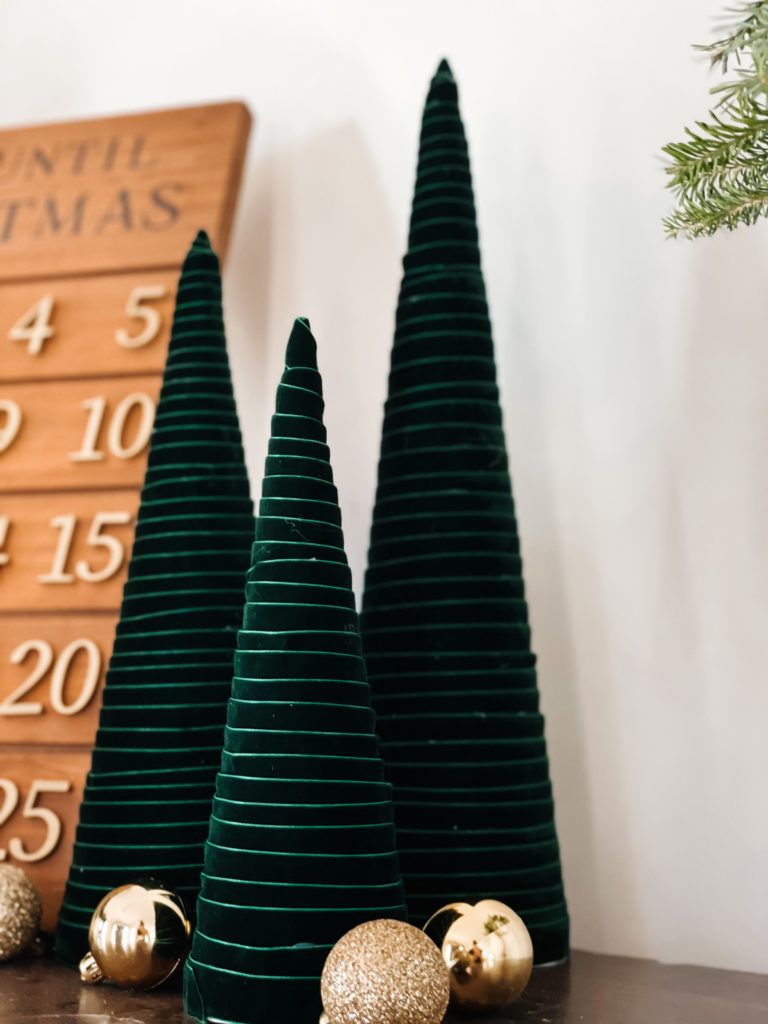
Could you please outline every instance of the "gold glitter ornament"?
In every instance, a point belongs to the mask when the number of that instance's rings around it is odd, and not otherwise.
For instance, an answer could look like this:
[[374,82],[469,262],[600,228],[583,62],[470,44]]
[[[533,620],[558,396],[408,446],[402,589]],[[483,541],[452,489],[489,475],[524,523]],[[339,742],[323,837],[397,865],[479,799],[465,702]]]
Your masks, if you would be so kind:
[[80,962],[81,981],[88,984],[96,984],[106,979],[120,987],[140,989],[155,988],[169,978],[182,964],[189,947],[191,928],[181,898],[156,880],[148,879],[121,886],[113,890],[101,901],[94,912],[89,929],[90,952]]
[[8,960],[22,953],[31,945],[39,930],[42,913],[42,901],[37,888],[22,869],[6,864],[0,864],[0,961]]
[[473,906],[466,903],[454,903],[441,908],[428,921],[423,930],[439,945],[450,974],[451,1001],[453,1005],[472,1011],[488,1010],[505,1006],[519,997],[529,981],[533,963],[533,949],[531,939],[524,922],[511,908],[497,900],[483,900]]
[[447,1008],[450,989],[447,969],[438,948],[421,930],[404,922],[388,919],[379,919],[362,924],[349,931],[337,942],[326,959],[321,978],[321,996],[328,1024],[440,1024]]

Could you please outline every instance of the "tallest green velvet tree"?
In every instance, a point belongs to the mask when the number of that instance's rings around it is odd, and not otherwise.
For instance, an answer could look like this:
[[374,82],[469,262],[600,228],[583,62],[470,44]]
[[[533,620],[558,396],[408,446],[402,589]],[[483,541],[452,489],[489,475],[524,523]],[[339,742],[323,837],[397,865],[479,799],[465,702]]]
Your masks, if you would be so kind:
[[518,534],[497,386],[493,342],[481,266],[470,165],[454,77],[444,61],[433,78],[424,110],[408,246],[398,305],[360,628],[387,775],[395,790],[395,815],[402,876],[412,921],[419,925],[444,903],[494,897],[508,904],[522,916],[531,933],[536,963],[558,960],[567,955],[569,924],[563,888],[548,764],[524,590]]

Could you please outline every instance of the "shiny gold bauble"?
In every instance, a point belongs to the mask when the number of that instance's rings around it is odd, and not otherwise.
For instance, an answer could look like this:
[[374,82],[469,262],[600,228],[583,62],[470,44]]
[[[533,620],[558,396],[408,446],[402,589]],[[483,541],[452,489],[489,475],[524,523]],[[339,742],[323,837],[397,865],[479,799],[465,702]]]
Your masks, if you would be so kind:
[[519,997],[529,981],[533,963],[533,948],[529,933],[520,917],[506,905],[496,900],[483,900],[473,906],[466,903],[454,903],[441,908],[429,920],[423,929],[440,947],[450,975],[451,1004],[470,1011],[481,1011],[505,1006]]
[[39,930],[42,913],[42,901],[37,888],[22,869],[6,864],[0,864],[0,961],[8,960],[22,953],[31,945]]
[[94,912],[89,929],[90,954],[83,958],[80,965],[81,977],[84,982],[93,984],[105,979],[125,988],[150,989],[160,985],[172,975],[182,963],[189,948],[191,929],[181,898],[156,880],[148,879],[117,887],[104,898]]
[[321,996],[328,1024],[441,1024],[450,998],[448,973],[438,948],[422,931],[404,922],[388,919],[380,919],[361,924],[345,934],[335,945],[326,959],[321,978]]

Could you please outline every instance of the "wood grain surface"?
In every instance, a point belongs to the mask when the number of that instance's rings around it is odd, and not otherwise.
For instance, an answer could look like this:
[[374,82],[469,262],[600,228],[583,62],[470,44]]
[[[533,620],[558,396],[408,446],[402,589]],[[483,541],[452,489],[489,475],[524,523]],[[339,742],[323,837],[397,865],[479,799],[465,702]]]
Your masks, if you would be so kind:
[[[174,268],[95,276],[85,281],[79,277],[5,284],[0,280],[0,341],[2,345],[2,380],[61,380],[73,377],[96,377],[117,374],[162,373],[169,338],[178,270]],[[53,333],[44,343],[39,354],[30,354],[28,343],[7,337],[9,332],[46,294],[52,298],[50,323]],[[129,339],[139,336],[146,326],[146,316],[127,313],[129,301],[137,289],[164,291],[163,296],[142,300],[139,305],[154,309],[161,319],[156,334],[145,343],[132,347],[118,341],[118,332],[125,332]],[[180,247],[173,262],[178,263]]]
[[205,229],[224,262],[250,128],[250,115],[244,104],[235,102],[0,131],[0,859],[23,866],[37,882],[44,900],[46,927],[54,927],[67,874],[83,781],[88,770],[101,693],[130,556],[151,427],[169,340],[179,268],[198,230]]
[[14,129],[2,132],[0,172],[0,276],[4,281],[176,266],[199,228],[207,229],[216,251],[226,251],[250,123],[250,114],[244,104],[238,102]]
[[0,745],[41,744],[48,747],[64,744],[92,745],[97,725],[104,679],[113,643],[118,612],[67,615],[13,614],[0,617]]
[[[43,896],[43,928],[54,929],[70,863],[79,808],[86,775],[91,763],[88,749],[35,747],[16,750],[7,747],[3,750],[0,783],[0,859],[21,867],[38,886]],[[56,840],[49,852],[45,852],[52,839]],[[45,857],[37,859],[42,851]]]
[[22,411],[23,420],[15,440],[0,457],[0,478],[5,494],[17,491],[50,491],[141,486],[145,473],[149,440],[161,378],[156,374],[151,376],[109,378],[94,380],[61,382],[56,380],[0,385],[0,411],[3,400],[15,403]]
[[[0,509],[10,522],[3,551],[8,557],[7,563],[0,567],[0,611],[41,611],[94,609],[115,610],[119,608],[130,555],[135,518],[139,503],[139,490],[82,491],[12,495],[2,498]],[[98,515],[125,522],[105,525],[99,530],[99,543],[88,542]],[[106,573],[112,564],[118,566],[108,578],[93,582],[86,576]],[[73,516],[75,521],[70,544],[64,542]],[[106,538],[111,538],[123,552],[109,550]]]

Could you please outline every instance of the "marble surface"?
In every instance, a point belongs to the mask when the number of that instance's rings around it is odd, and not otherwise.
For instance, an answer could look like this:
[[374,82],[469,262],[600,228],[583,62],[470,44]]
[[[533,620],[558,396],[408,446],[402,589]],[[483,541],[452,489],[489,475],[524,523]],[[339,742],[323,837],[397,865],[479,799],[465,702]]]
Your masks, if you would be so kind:
[[[744,1024],[764,1024],[768,1017],[768,974],[750,974],[688,966],[664,965],[651,961],[574,952],[569,964],[536,969],[522,1000],[500,1013],[483,1019],[448,1015],[453,1024],[519,1024],[725,1024],[729,1019]],[[105,986],[89,988],[82,985],[77,974],[46,959],[0,964],[0,1020],[5,1024],[181,1024],[189,1020],[184,1014],[179,986],[170,986],[150,993],[128,992]]]

